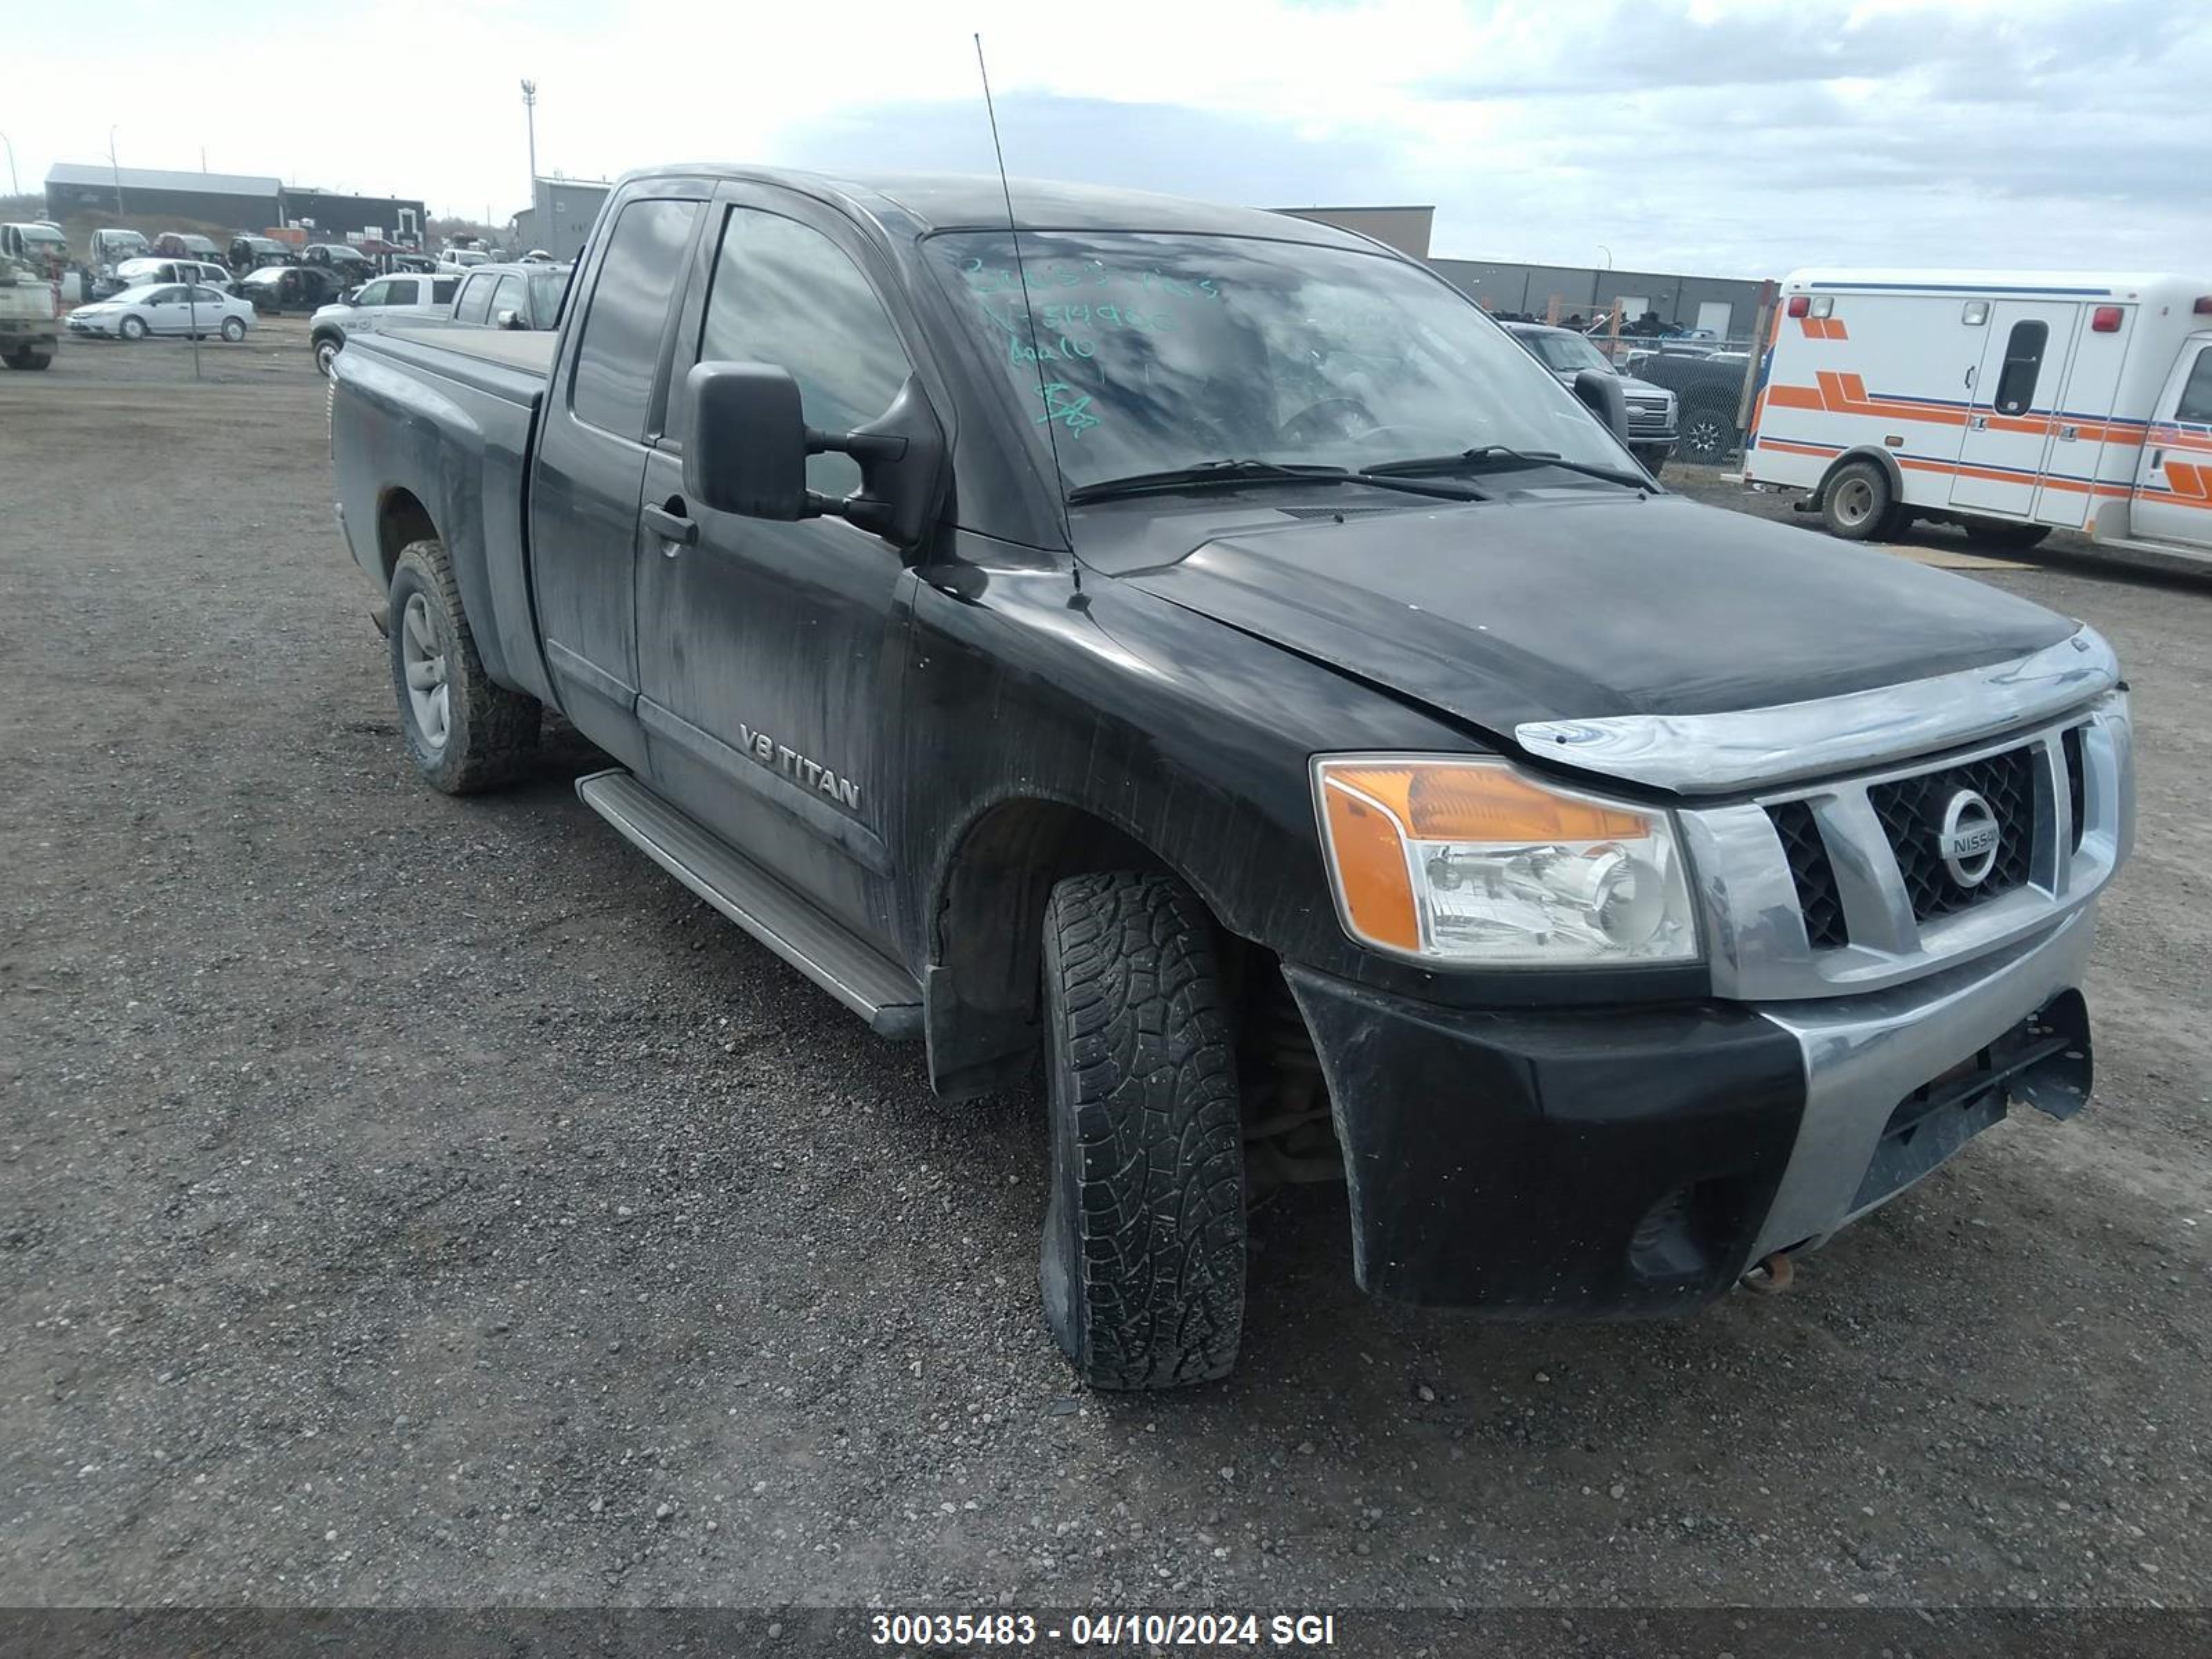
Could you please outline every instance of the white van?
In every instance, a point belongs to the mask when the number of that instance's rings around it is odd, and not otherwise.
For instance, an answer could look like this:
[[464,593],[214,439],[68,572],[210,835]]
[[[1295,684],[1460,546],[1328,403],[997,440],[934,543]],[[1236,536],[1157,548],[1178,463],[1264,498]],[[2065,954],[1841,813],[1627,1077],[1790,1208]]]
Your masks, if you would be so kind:
[[1853,540],[1893,537],[1914,518],[1960,524],[1972,539],[2000,548],[2032,546],[2056,526],[2082,531],[2099,543],[2212,559],[2212,279],[2167,276],[2028,272],[1804,270],[1784,282],[1744,462],[1748,482],[1807,489],[1832,532]]

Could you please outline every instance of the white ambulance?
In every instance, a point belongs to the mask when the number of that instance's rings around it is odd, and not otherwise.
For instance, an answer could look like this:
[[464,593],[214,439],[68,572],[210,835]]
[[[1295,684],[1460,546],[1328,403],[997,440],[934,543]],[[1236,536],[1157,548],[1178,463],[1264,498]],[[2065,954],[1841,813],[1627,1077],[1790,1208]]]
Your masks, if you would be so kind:
[[2055,526],[2082,531],[2099,543],[2212,560],[2212,280],[2164,276],[1955,270],[1806,270],[1783,283],[1745,456],[1747,481],[1805,489],[1832,532],[1850,539],[1888,538],[1917,518],[1960,525],[1972,539],[1998,549],[2031,546]]

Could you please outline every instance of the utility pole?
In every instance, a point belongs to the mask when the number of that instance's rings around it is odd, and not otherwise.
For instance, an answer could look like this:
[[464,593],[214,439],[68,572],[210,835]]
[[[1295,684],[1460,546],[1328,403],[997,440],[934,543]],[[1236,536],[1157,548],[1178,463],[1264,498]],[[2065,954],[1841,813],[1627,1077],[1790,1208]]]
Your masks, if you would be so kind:
[[111,125],[109,153],[116,204],[116,213],[119,220],[125,214],[123,190],[120,182],[115,139],[118,124]]
[[527,127],[530,179],[530,196],[533,205],[538,170],[535,157],[534,110],[536,90],[534,80],[522,79],[520,84]]
[[20,185],[16,176],[15,161],[12,147],[12,142],[4,132],[0,132],[0,144],[4,144],[7,151],[12,195],[21,195]]

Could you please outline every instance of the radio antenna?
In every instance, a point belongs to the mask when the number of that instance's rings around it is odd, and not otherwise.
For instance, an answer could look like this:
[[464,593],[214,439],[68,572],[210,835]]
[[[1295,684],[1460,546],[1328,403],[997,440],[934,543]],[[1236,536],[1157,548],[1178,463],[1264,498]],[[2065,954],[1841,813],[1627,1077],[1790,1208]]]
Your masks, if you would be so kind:
[[[1059,502],[1063,531],[1073,553],[1073,538],[1066,514],[1064,477],[1057,450],[1056,420],[1042,364],[1036,319],[1022,255],[1019,236],[981,34],[979,31],[973,35],[1007,218],[1009,233],[1040,395],[1041,405],[1054,471],[1055,500]],[[1080,591],[1080,563],[1074,562],[1075,586]]]

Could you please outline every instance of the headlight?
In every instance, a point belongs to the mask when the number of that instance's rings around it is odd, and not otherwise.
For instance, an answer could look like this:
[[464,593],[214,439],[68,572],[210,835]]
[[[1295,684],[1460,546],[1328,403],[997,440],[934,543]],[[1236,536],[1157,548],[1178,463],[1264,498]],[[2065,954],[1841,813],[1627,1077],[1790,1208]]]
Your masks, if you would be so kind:
[[1694,960],[1698,949],[1681,854],[1668,813],[1543,784],[1498,761],[1391,756],[1319,757],[1313,765],[1318,811],[1340,920],[1351,936],[1382,951],[1431,963],[1555,965],[1626,964]]

